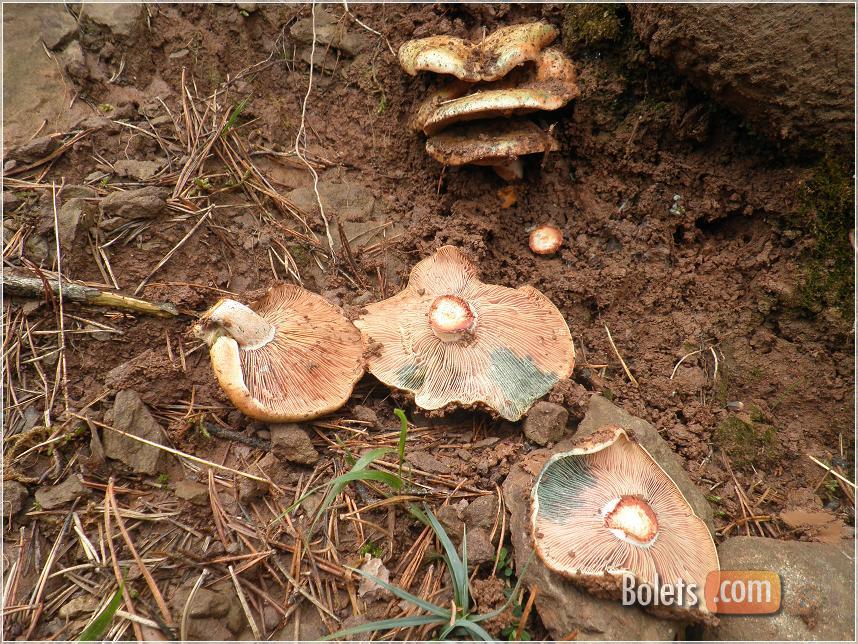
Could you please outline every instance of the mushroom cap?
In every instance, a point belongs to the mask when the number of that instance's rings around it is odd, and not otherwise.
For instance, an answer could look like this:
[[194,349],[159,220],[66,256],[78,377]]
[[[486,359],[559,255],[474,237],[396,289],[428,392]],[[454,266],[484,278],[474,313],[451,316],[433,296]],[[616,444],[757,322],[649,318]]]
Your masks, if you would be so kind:
[[549,568],[580,583],[597,594],[617,596],[624,575],[633,575],[637,583],[676,585],[679,580],[696,584],[698,605],[672,608],[674,614],[704,619],[712,613],[703,596],[707,574],[720,568],[716,548],[705,522],[697,516],[677,486],[643,447],[631,440],[622,427],[604,425],[570,451],[555,455],[545,464],[531,492],[531,525],[535,551]]
[[426,149],[429,155],[444,165],[456,166],[469,164],[495,166],[523,155],[558,150],[559,144],[550,133],[544,131],[530,121],[509,121],[504,118],[484,122],[454,126],[443,132],[429,137],[426,142]]
[[[445,246],[413,268],[406,288],[392,298],[366,306],[366,313],[354,322],[369,343],[377,343],[378,350],[368,357],[367,370],[387,385],[413,394],[415,403],[423,409],[438,410],[457,405],[483,407],[510,421],[517,421],[537,399],[549,391],[557,381],[568,377],[574,367],[574,349],[569,329],[561,313],[543,294],[529,286],[511,288],[481,283],[474,266],[454,246]],[[441,325],[429,315],[438,299],[445,300],[443,310],[449,312],[449,323]]]
[[[251,310],[272,326],[274,331],[271,340],[253,348],[242,346],[219,321],[220,329],[211,335],[210,356],[214,372],[221,387],[235,406],[249,417],[268,422],[288,422],[312,419],[339,409],[348,399],[355,384],[363,374],[363,347],[360,333],[341,311],[320,296],[293,285],[279,285],[270,289],[264,297],[251,305]],[[206,327],[231,301],[220,301],[202,317],[198,327]]]
[[509,26],[498,29],[481,42],[475,44],[453,36],[435,36],[408,41],[401,46],[398,55],[401,67],[410,75],[415,76],[420,70],[452,75],[467,82],[492,81],[500,79],[517,66],[537,58],[541,50],[555,39],[559,33],[555,27],[545,22],[536,22]]
[[[418,111],[417,122],[421,123],[425,134],[432,135],[457,122],[497,117],[505,117],[537,111],[551,111],[561,108],[580,93],[577,83],[577,76],[574,65],[563,53],[550,47],[540,53],[535,66],[493,84],[489,84],[463,96],[456,97],[455,94],[462,91],[462,86],[453,84],[445,90],[430,97]],[[431,110],[427,103],[437,105]]]
[[542,255],[550,255],[556,253],[560,248],[563,242],[563,236],[562,232],[558,227],[548,224],[544,224],[536,227],[532,230],[529,236],[529,247],[535,254]]

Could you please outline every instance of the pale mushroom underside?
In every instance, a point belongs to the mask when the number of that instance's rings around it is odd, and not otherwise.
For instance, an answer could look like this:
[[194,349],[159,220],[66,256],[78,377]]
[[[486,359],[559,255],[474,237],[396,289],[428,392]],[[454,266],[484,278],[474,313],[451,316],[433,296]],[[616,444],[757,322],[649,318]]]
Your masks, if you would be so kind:
[[[707,574],[719,568],[717,552],[707,526],[693,511],[674,482],[641,446],[629,440],[624,431],[609,445],[588,453],[570,452],[554,456],[544,467],[533,489],[532,526],[535,549],[548,567],[568,577],[581,581],[607,575],[633,574],[638,582],[676,585],[679,580],[696,584],[700,612],[707,613],[703,592]],[[619,539],[609,530],[602,511],[613,499],[632,497],[645,501],[657,517],[658,532],[653,543],[643,546]]]
[[211,346],[212,363],[220,384],[237,407],[252,417],[271,422],[281,422],[311,419],[335,410],[347,401],[355,384],[363,374],[363,348],[360,333],[340,312],[321,297],[293,286],[281,286],[273,290],[251,308],[276,327],[275,337],[270,343],[257,349],[243,350],[231,337],[221,337]]
[[[417,405],[430,411],[453,406],[484,406],[511,421],[518,420],[536,399],[548,392],[559,379],[569,377],[574,363],[570,331],[561,314],[545,296],[528,286],[516,289],[484,284],[477,279],[474,267],[453,247],[447,246],[415,266],[406,289],[392,298],[367,306],[367,313],[355,322],[370,342],[380,347],[368,358],[368,370],[388,385],[413,393]],[[428,319],[428,312],[434,300],[442,295],[455,295],[468,302],[476,315],[476,332],[468,341],[457,343],[444,342],[433,334]]]

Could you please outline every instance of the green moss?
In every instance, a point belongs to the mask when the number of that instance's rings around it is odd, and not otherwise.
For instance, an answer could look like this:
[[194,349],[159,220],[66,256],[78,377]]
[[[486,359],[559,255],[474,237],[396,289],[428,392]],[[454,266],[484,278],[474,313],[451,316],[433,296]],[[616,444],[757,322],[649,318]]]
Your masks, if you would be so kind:
[[567,4],[562,25],[562,38],[564,47],[570,51],[582,44],[589,46],[597,46],[616,41],[620,37],[622,30],[622,22],[619,15],[621,4],[615,3],[597,4],[593,3]]
[[777,438],[777,430],[772,426],[754,419],[761,419],[761,412],[756,408],[754,413],[741,416],[732,415],[725,419],[717,426],[713,435],[713,441],[717,447],[724,451],[735,468],[746,469],[752,466],[762,467],[772,463],[777,460],[780,450]]
[[798,193],[799,207],[792,222],[814,241],[804,260],[797,292],[799,307],[814,316],[827,307],[835,307],[849,321],[853,320],[854,294],[854,275],[853,270],[854,250],[848,237],[853,226],[854,206],[855,199],[852,168],[848,165],[826,157],[817,167],[812,177],[801,186]]

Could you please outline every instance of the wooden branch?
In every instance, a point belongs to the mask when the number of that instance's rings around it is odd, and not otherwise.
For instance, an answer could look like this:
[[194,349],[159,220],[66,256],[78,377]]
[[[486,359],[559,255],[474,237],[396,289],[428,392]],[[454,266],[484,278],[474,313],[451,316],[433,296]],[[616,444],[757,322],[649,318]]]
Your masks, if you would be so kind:
[[[62,285],[62,296],[65,301],[79,302],[96,306],[133,311],[137,313],[169,318],[177,316],[179,312],[172,303],[151,302],[78,284],[63,280]],[[10,274],[8,270],[3,270],[2,283],[4,294],[34,298],[43,298],[46,294],[46,284],[55,296],[59,296],[59,279],[42,280],[38,278],[21,276]]]

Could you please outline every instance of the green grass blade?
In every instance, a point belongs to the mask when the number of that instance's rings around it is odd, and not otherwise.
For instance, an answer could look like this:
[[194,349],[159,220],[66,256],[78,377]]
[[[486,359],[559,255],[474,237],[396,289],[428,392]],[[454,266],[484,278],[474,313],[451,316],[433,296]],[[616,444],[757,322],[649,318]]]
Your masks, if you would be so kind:
[[357,460],[351,469],[351,471],[363,470],[374,461],[393,450],[393,448],[387,447],[382,447],[380,448],[376,448],[368,451]]
[[398,452],[398,460],[399,466],[398,473],[401,479],[408,429],[408,425],[406,416],[404,410],[395,407],[393,414],[400,420],[401,426],[399,437],[397,450]]
[[223,136],[229,132],[236,122],[245,108],[249,100],[249,97],[247,97],[239,102],[232,111],[228,119],[221,132],[221,136]]
[[394,474],[377,470],[357,469],[357,464],[350,471],[334,479],[330,484],[330,489],[319,506],[316,512],[309,533],[313,533],[317,520],[327,511],[333,502],[345,488],[349,482],[356,481],[367,481],[371,480],[384,483],[394,489],[399,489],[402,485],[402,480]]
[[81,634],[78,641],[85,642],[101,641],[104,635],[107,631],[114,617],[122,602],[122,587],[120,586],[105,607],[96,617],[84,630]]
[[436,616],[441,619],[449,621],[450,617],[450,609],[437,606],[399,587],[386,582],[375,576],[364,571],[347,566],[346,568],[372,581],[382,587],[388,590],[397,597],[410,603]]
[[428,616],[419,616],[395,618],[377,621],[359,625],[338,631],[323,638],[323,641],[327,641],[337,639],[339,640],[352,635],[374,631],[388,630],[433,624],[441,624],[445,621],[437,616],[432,615]]
[[466,612],[469,608],[467,587],[468,583],[468,575],[467,570],[459,556],[456,548],[448,535],[437,519],[428,509],[425,515],[429,524],[441,542],[446,554],[447,563],[449,568],[453,584],[454,596],[457,605]]
[[454,629],[458,627],[462,628],[483,641],[493,642],[498,640],[476,623],[471,621],[468,619],[461,619],[463,620],[458,620],[453,624]]

